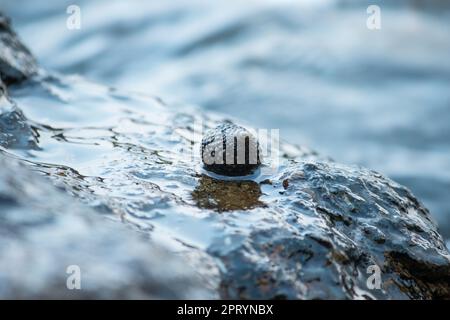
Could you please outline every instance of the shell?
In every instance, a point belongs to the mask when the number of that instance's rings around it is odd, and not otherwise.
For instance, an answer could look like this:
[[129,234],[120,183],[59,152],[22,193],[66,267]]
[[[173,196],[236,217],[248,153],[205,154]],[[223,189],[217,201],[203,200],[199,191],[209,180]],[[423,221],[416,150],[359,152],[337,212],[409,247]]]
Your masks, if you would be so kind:
[[262,159],[260,147],[257,138],[244,128],[231,123],[223,123],[218,126],[206,132],[202,140],[201,149],[201,156],[205,169],[220,175],[231,176],[243,176],[251,174],[261,165]]

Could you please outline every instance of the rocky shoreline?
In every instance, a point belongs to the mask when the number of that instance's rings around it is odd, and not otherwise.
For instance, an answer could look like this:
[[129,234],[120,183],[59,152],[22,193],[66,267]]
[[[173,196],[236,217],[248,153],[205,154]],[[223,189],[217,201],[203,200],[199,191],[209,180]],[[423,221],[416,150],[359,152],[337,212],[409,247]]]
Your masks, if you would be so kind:
[[[204,174],[191,161],[179,158],[178,151],[193,144],[194,122],[201,120],[208,127],[214,127],[226,120],[221,116],[166,106],[157,99],[137,96],[89,83],[82,79],[54,75],[41,71],[30,53],[13,32],[9,20],[0,14],[0,70],[1,76],[0,111],[0,274],[0,298],[122,298],[329,299],[419,299],[450,298],[450,255],[428,211],[406,188],[375,172],[359,167],[342,165],[322,158],[313,152],[285,143],[280,145],[283,156],[279,171],[263,181],[221,181]],[[78,146],[73,131],[98,153],[89,163],[92,175],[82,174],[85,167],[39,160],[40,153],[50,147],[62,154],[70,152],[69,142]],[[85,289],[72,291],[66,288],[67,265],[80,264]],[[382,287],[371,289],[367,285],[372,265],[381,271]],[[45,97],[46,117],[40,118],[42,104],[36,103]],[[87,106],[92,114],[89,118],[82,108]]]

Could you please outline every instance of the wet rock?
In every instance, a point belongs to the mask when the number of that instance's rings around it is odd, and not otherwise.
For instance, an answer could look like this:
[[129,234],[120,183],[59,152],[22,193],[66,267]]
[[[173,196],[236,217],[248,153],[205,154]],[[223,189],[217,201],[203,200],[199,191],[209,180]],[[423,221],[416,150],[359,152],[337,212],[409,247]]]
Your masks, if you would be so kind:
[[37,139],[36,132],[34,131],[21,110],[7,97],[6,92],[0,88],[0,146],[13,149],[33,149],[37,148]]
[[259,143],[254,135],[244,128],[231,123],[223,123],[205,133],[202,142],[201,155],[204,166],[208,170],[221,175],[230,176],[243,176],[251,174],[261,163],[261,155]]
[[[267,217],[266,227],[253,227],[239,245],[227,245],[222,240],[210,248],[210,253],[221,257],[226,269],[222,284],[222,296],[228,298],[278,298],[335,299],[356,298],[369,299],[406,298],[417,299],[450,298],[450,258],[443,241],[430,217],[428,212],[407,189],[373,171],[331,163],[330,162],[292,162],[266,189],[285,190],[283,194],[265,203],[272,217]],[[381,270],[381,285],[379,289],[369,289],[370,265]]]
[[[259,181],[223,181],[206,176],[196,166],[202,159],[186,157],[195,146],[193,123],[202,122],[209,128],[214,128],[222,122],[222,118],[179,106],[175,109],[163,106],[152,98],[127,96],[83,81],[63,78],[58,81],[44,79],[12,93],[17,104],[32,115],[41,137],[39,147],[43,150],[58,150],[52,164],[37,151],[33,157],[24,157],[34,169],[47,174],[54,183],[97,210],[137,227],[152,237],[152,243],[159,244],[155,235],[163,235],[165,240],[178,243],[186,256],[204,257],[186,263],[205,275],[214,270],[205,280],[215,284],[220,276],[218,294],[221,298],[358,299],[422,299],[450,297],[449,279],[450,271],[449,254],[428,212],[407,189],[373,171],[357,167],[346,166],[321,159],[313,152],[284,143],[280,145],[280,154],[287,155],[280,160],[279,170]],[[382,284],[379,289],[370,289],[367,285],[373,266],[380,268]],[[42,110],[31,101],[33,96],[41,97],[47,93],[45,116],[41,116]],[[57,157],[58,153],[78,157],[74,162]],[[85,159],[78,156],[79,148],[90,155]],[[61,97],[70,96],[70,104],[61,101]],[[86,104],[90,106],[89,116],[83,111]],[[69,129],[61,129],[61,118]],[[59,125],[59,129],[52,128],[51,124]],[[74,116],[77,120],[66,124]],[[106,122],[110,129],[103,130]]]
[[38,69],[37,66],[36,61],[28,49],[21,43],[16,34],[12,29],[10,21],[7,17],[0,12],[0,78],[7,84],[23,80],[31,76],[36,73]]
[[0,146],[7,148],[26,149],[37,147],[37,138],[30,125],[22,112],[8,96],[6,84],[17,82],[25,79],[31,76],[37,72],[37,65],[35,60],[29,51],[19,40],[17,36],[11,28],[9,19],[0,12]]
[[[0,299],[31,298],[80,298],[113,299],[148,298],[169,299],[214,298],[215,294],[205,287],[203,280],[192,270],[188,268],[185,260],[169,253],[164,249],[150,243],[144,238],[116,223],[109,221],[52,186],[43,178],[32,172],[12,159],[0,155]],[[81,289],[69,290],[66,285],[68,277],[75,273],[69,266],[79,267]]]
[[[436,226],[425,208],[406,188],[370,170],[326,161],[310,150],[282,143],[279,169],[260,181],[255,177],[248,181],[222,181],[206,176],[197,168],[211,148],[235,142],[233,132],[246,132],[217,115],[189,108],[164,106],[157,99],[129,94],[87,82],[83,79],[53,76],[36,80],[11,89],[10,94],[18,106],[13,107],[8,99],[3,101],[10,115],[23,112],[27,117],[7,116],[7,127],[27,140],[27,131],[15,130],[14,123],[32,123],[39,138],[38,147],[33,153],[15,154],[7,135],[0,136],[0,140],[7,149],[0,151],[10,158],[0,161],[0,297],[47,297],[54,294],[63,297],[163,297],[210,296],[212,292],[223,298],[356,299],[415,299],[450,298],[450,257]],[[86,271],[85,291],[67,291],[65,287],[67,264],[78,264]],[[207,165],[208,170],[223,175],[244,175],[254,171],[260,162],[259,156],[256,163]],[[48,187],[47,183],[13,162],[11,157],[18,157],[31,169],[46,174],[53,183],[89,206],[92,210],[74,204],[71,198]],[[203,138],[202,158],[189,157],[197,143],[195,124],[200,122],[212,130]],[[150,238],[145,244],[133,234],[107,222],[98,215],[125,222]],[[182,252],[183,261],[157,249],[163,244],[171,243],[177,253]],[[368,286],[370,272],[379,268],[381,281],[379,289]],[[223,158],[235,145],[218,152],[218,158]],[[196,280],[198,274],[186,270],[189,266],[203,276],[199,284]],[[250,139],[248,145],[258,146],[256,140]]]

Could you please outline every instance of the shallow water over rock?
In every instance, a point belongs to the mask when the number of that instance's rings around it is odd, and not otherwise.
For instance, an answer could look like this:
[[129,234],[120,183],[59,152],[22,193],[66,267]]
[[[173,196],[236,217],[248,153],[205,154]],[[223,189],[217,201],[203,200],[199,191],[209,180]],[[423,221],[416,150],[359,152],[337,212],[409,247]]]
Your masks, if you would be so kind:
[[[27,278],[18,277],[9,266],[17,264],[26,267],[25,261],[8,250],[0,260],[9,290],[0,293],[3,297],[11,297],[16,287],[20,296],[46,296],[50,287],[35,284],[36,279],[62,279],[57,274],[69,257],[72,264],[82,264],[85,257],[98,251],[106,268],[117,268],[128,275],[124,286],[136,287],[140,275],[150,282],[155,281],[152,274],[141,274],[121,259],[136,259],[142,268],[154,263],[156,269],[163,267],[153,252],[151,261],[140,261],[146,255],[140,251],[133,255],[126,253],[128,241],[130,248],[145,246],[164,247],[184,260],[174,263],[174,270],[180,264],[187,263],[196,273],[183,272],[181,282],[199,295],[226,298],[401,298],[450,298],[450,256],[428,212],[409,190],[376,172],[359,167],[342,165],[323,158],[310,150],[281,142],[279,170],[260,172],[244,180],[223,179],[205,171],[201,165],[200,153],[201,131],[233,119],[185,105],[165,105],[160,99],[110,88],[75,77],[63,76],[40,70],[39,74],[22,83],[10,86],[4,91],[0,119],[0,160],[3,164],[0,204],[6,228],[3,237],[23,252],[43,251],[50,261],[58,261],[69,245],[77,249],[56,268],[45,268]],[[115,230],[104,229],[102,218],[118,222],[115,227],[120,229],[120,221],[147,238],[147,244],[124,235],[123,244]],[[375,265],[382,271],[382,288],[375,290],[367,287],[368,267]],[[46,177],[72,197],[47,194],[44,182],[30,173],[29,169]],[[79,201],[90,207],[83,216],[94,220],[80,231],[76,213],[82,210],[71,202]],[[95,250],[73,244],[77,238],[91,239]],[[92,297],[99,297],[104,278],[92,284]],[[27,239],[19,243],[16,235],[10,233],[16,227]],[[169,276],[161,278],[163,288],[171,285],[173,279]],[[151,292],[132,292],[136,297],[153,297]],[[42,247],[36,238],[53,239]],[[120,288],[111,292],[112,296],[120,296],[124,291]],[[22,173],[17,161],[29,168]],[[75,223],[64,223],[73,214]],[[269,168],[272,164],[268,161],[261,166]],[[15,219],[24,220],[29,229]]]
[[[100,216],[97,212],[79,203],[74,199],[53,187],[50,183],[13,159],[0,155],[0,297],[11,299],[151,299],[168,299],[217,298],[215,287],[208,287],[208,281],[212,281],[212,276],[206,279],[188,267],[189,263],[186,258],[169,253],[164,247],[149,242],[147,238],[134,230],[128,230]],[[68,278],[73,267],[79,268],[80,276],[80,290],[68,290]]]
[[[10,87],[10,95],[27,117],[26,123],[35,131],[38,148],[2,148],[3,156],[21,159],[33,170],[47,175],[55,184],[112,220],[126,221],[152,237],[152,242],[160,242],[184,256],[207,255],[209,264],[195,266],[201,272],[211,268],[220,274],[219,294],[224,298],[424,298],[447,297],[449,293],[450,260],[443,241],[427,212],[406,189],[374,172],[365,169],[340,165],[321,159],[314,153],[285,143],[281,143],[282,157],[279,171],[250,181],[220,181],[203,173],[193,124],[202,121],[209,128],[224,120],[220,116],[198,112],[194,108],[178,106],[174,109],[151,97],[129,94],[91,83],[79,78],[43,75],[18,86]],[[367,268],[373,263],[381,267],[386,284],[383,290],[367,290]]]
[[[172,105],[174,101],[199,105],[202,110],[220,111],[246,121],[259,128],[281,128],[281,136],[289,141],[309,146],[341,163],[358,164],[377,170],[410,188],[423,201],[439,224],[442,234],[450,239],[450,210],[448,204],[450,189],[450,94],[448,89],[450,85],[450,4],[444,0],[383,0],[376,3],[381,9],[381,30],[370,30],[366,27],[367,9],[374,2],[367,0],[218,0],[208,2],[201,0],[143,1],[76,1],[82,12],[82,24],[80,30],[67,30],[66,25],[66,8],[74,2],[67,0],[27,1],[27,5],[17,7],[17,0],[2,0],[2,8],[13,18],[17,30],[45,68],[56,70],[65,74],[77,73],[98,82],[129,90],[155,94]],[[35,36],[38,28],[41,36]]]

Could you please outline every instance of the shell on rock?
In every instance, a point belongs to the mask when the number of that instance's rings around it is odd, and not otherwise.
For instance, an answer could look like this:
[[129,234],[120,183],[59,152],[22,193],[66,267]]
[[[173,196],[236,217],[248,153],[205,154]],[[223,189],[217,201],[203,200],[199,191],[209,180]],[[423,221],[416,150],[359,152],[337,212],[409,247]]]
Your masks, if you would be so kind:
[[244,128],[231,123],[223,123],[218,126],[206,132],[202,140],[201,149],[201,155],[202,161],[206,169],[217,174],[228,176],[243,176],[251,174],[261,165],[262,157],[259,143],[257,139],[251,132]]

